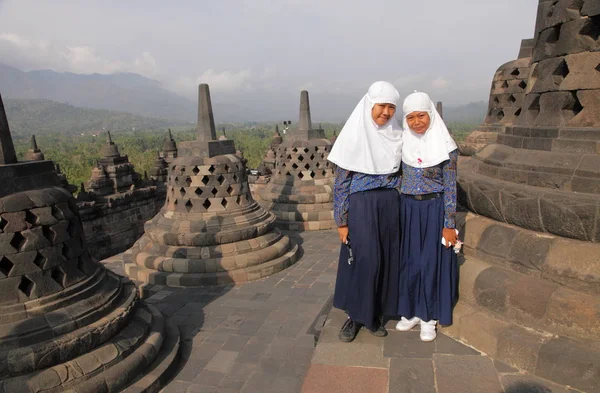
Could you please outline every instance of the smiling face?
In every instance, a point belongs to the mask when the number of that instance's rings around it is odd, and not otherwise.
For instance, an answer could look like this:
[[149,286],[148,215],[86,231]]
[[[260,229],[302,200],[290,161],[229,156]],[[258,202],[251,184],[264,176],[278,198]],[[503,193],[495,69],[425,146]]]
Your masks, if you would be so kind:
[[386,124],[395,114],[396,110],[396,106],[394,104],[384,103],[378,103],[373,106],[372,111],[372,117],[374,121],[378,126],[382,126]]
[[424,134],[429,128],[431,121],[430,117],[428,112],[423,112],[418,111],[410,113],[406,116],[407,124],[412,131],[418,134]]

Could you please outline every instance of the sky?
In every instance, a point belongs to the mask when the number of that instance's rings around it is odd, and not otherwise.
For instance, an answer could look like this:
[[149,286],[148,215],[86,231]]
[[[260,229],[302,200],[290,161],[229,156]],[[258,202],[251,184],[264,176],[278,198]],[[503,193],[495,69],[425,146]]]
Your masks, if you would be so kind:
[[501,65],[517,57],[521,39],[532,37],[538,0],[380,0],[376,1],[348,0],[146,0],[0,0],[0,62],[25,70],[50,69],[61,72],[96,73],[134,72],[160,81],[165,88],[194,99],[198,83],[209,83],[213,100],[234,102],[241,106],[263,105],[276,107],[280,100],[297,101],[301,90],[306,89],[311,93],[311,105],[317,99],[321,114],[353,111],[350,103],[357,102],[373,81],[386,80],[394,84],[403,97],[417,88],[451,106],[477,101],[487,101],[493,73]]

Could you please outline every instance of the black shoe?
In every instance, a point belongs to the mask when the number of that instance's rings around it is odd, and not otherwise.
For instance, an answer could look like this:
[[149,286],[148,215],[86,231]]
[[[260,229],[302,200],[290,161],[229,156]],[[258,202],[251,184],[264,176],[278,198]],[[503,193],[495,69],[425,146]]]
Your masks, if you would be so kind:
[[343,342],[350,342],[354,340],[362,326],[362,324],[354,321],[349,317],[342,327],[338,335],[339,339]]
[[387,329],[385,328],[384,324],[380,323],[377,328],[373,330],[369,329],[367,329],[371,334],[377,337],[384,337],[388,335]]

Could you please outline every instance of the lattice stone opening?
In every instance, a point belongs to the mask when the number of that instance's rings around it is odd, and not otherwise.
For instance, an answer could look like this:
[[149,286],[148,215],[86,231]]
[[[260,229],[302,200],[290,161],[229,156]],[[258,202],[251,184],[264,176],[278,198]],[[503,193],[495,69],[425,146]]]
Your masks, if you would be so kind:
[[225,173],[226,172],[230,171],[229,170],[229,167],[226,163],[224,166]]
[[10,245],[18,251],[21,249],[24,244],[26,240],[25,239],[21,234],[20,232],[15,232],[17,233],[14,233],[13,237],[10,242]]
[[515,97],[513,97],[515,96],[511,94],[508,99],[509,102],[513,104],[517,101]]
[[222,176],[224,175],[220,175],[217,179],[217,181],[218,181],[221,186],[225,180],[226,179]]
[[596,71],[600,72],[600,62],[595,68]]
[[577,116],[583,109],[583,107],[580,102],[577,96],[576,92],[571,92],[573,100],[574,101],[570,103],[564,108],[563,109],[572,111],[574,116]]
[[521,80],[518,85],[520,88],[524,90],[527,86],[527,83],[525,81]]
[[298,167],[299,166],[295,163],[293,163],[292,167],[295,171]]
[[550,44],[554,44],[559,40],[560,36],[560,26],[556,26],[551,28],[551,31],[547,38],[546,43]]
[[303,149],[304,153],[308,153],[309,151],[309,149],[307,148],[305,148]]
[[233,195],[232,194],[234,191],[233,187],[231,185],[229,186],[228,186],[227,190],[226,190],[229,195]]
[[19,290],[28,297],[30,297],[35,286],[35,283],[29,279],[25,276],[22,276],[20,283],[18,287]]
[[304,167],[306,170],[310,169],[310,164],[307,163]]
[[515,117],[521,116],[520,115],[522,111],[522,108],[519,108],[515,113]]
[[202,204],[205,209],[208,210],[211,205],[211,202],[207,199],[202,203],[204,204]]
[[64,282],[66,275],[59,267],[57,267],[51,270],[51,278],[58,284],[62,287],[64,288],[65,287]]
[[47,258],[42,256],[38,251],[34,260],[33,263],[41,269],[43,269],[43,267],[47,260]]
[[553,80],[555,85],[559,86],[570,72],[566,61],[563,59],[553,72]]
[[192,170],[192,171],[194,175],[199,175],[197,174],[201,171],[200,170],[196,165]]
[[174,179],[174,181],[176,184],[179,180],[179,178],[177,175]]
[[299,155],[298,157],[298,161],[303,162],[304,158],[302,155]]
[[538,96],[536,96],[529,106],[528,110],[533,111],[539,113],[540,109],[540,97]]
[[234,182],[237,182],[238,181],[238,177],[237,174],[234,173],[233,178]]
[[174,205],[178,205],[178,203],[179,203],[177,199],[175,199],[173,203]]
[[503,110],[500,110],[497,115],[497,120],[500,121],[504,118],[505,114]]
[[221,205],[224,207],[222,208],[226,208],[226,207],[228,203],[226,199],[227,198],[222,198]]
[[214,165],[210,165],[209,170],[209,171],[211,174],[214,173],[215,169],[216,169]]
[[8,277],[14,265],[9,259],[4,256],[0,259],[0,271],[4,276]]
[[36,224],[38,219],[36,215],[35,215],[29,210],[26,211],[25,221],[33,226],[34,225]]
[[185,167],[180,167],[180,173],[181,175],[185,174]]
[[315,166],[316,168],[320,168],[321,165],[318,161]]
[[493,100],[493,101],[495,104],[499,104],[500,102],[498,97],[496,95]]
[[293,148],[292,151],[292,152],[297,153],[298,151],[298,149],[297,148]]
[[191,185],[192,181],[192,180],[190,176],[187,176],[185,181],[186,181],[187,186],[189,187]]
[[184,187],[181,187],[179,191],[180,191],[180,196],[183,197],[186,195],[186,192]]
[[174,164],[172,167],[172,168],[173,173],[176,169],[176,167]]
[[188,199],[185,205],[186,208],[188,212],[193,208],[193,203]]
[[520,72],[518,68],[516,68],[510,73],[512,76],[516,76],[515,77],[520,75]]
[[197,187],[194,192],[198,197],[201,196],[203,192],[202,192],[201,188]]
[[579,34],[589,37],[596,41],[600,38],[600,16],[592,16],[587,19],[584,25],[580,31]]
[[314,171],[311,171],[310,175],[312,179],[313,178],[316,176],[316,175]]
[[291,154],[290,156],[289,154],[287,157],[287,160],[291,160],[292,158]]
[[8,223],[3,217],[0,217],[0,232],[1,234],[4,230],[4,229]]
[[210,180],[208,176],[204,175],[206,176],[203,176],[202,180],[201,180],[204,185],[207,185],[209,181]]
[[217,193],[218,195],[218,191],[214,186],[212,190],[211,191],[211,193],[214,194],[212,195],[216,197]]
[[304,176],[302,172],[299,172],[297,176],[298,176],[301,180]]
[[237,196],[236,200],[236,204],[240,205],[241,203],[241,196]]

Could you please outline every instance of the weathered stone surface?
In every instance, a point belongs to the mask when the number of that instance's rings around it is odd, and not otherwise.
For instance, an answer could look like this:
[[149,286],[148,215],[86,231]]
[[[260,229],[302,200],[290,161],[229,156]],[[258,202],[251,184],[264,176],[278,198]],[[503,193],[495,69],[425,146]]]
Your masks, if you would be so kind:
[[432,362],[428,359],[415,359],[393,358],[390,365],[390,370],[389,393],[409,393],[413,392],[432,393],[436,393],[435,384],[435,379]]
[[438,391],[450,393],[496,393],[502,391],[502,389],[492,362],[490,358],[479,356],[465,356],[449,357],[438,355],[434,355],[434,362],[436,370],[436,378]]

